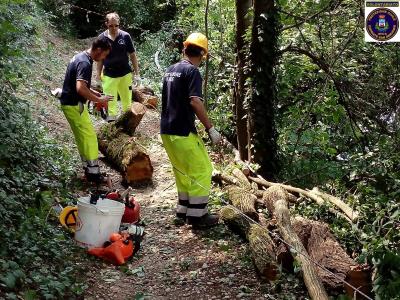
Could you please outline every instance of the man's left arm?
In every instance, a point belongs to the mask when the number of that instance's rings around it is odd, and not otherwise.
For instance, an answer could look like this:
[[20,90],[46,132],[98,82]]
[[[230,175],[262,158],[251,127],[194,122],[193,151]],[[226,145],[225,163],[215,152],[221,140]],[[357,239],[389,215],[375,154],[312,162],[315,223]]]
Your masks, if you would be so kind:
[[129,54],[130,59],[132,64],[135,76],[140,76],[138,64],[136,53],[137,52],[133,52]]

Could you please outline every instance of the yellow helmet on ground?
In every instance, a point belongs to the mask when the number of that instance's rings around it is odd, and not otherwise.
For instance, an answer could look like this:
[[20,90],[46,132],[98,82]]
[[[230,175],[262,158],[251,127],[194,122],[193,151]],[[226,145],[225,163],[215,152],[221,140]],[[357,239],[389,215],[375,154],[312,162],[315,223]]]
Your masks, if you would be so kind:
[[78,210],[76,206],[66,206],[61,212],[59,218],[59,220],[63,227],[64,227],[72,231],[73,232],[75,231],[76,223],[78,212]]
[[191,33],[183,43],[186,48],[189,45],[193,45],[197,46],[201,48],[205,51],[204,55],[206,55],[208,52],[208,41],[207,37],[204,34],[196,32],[195,33]]

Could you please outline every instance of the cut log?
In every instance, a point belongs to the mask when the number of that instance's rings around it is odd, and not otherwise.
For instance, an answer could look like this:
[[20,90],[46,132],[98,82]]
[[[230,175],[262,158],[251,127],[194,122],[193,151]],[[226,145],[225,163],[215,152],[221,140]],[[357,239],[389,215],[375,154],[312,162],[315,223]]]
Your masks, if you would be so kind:
[[146,107],[142,104],[137,102],[133,102],[129,110],[125,111],[115,122],[103,125],[103,127],[109,127],[109,129],[102,129],[105,130],[115,131],[114,132],[120,128],[127,134],[133,136],[134,133],[142,118],[146,111]]
[[158,104],[158,98],[150,88],[144,87],[140,87],[138,88],[133,88],[132,92],[134,101],[136,101],[143,104],[144,105],[148,108],[156,109]]
[[151,182],[153,169],[149,156],[143,146],[136,142],[134,137],[132,137],[120,130],[119,130],[114,126],[103,126],[98,133],[99,150],[103,153],[110,162],[114,164],[121,173],[128,184],[132,184],[147,183]]
[[[344,288],[350,297],[352,296],[351,291],[354,293],[343,281],[345,281],[356,287],[363,286],[364,288],[363,293],[370,287],[370,275],[369,270],[363,269],[350,257],[337,241],[329,229],[328,225],[322,222],[308,220],[301,217],[294,217],[292,221],[293,230],[299,238],[306,250],[312,260],[331,272],[329,272],[317,266],[316,270],[318,275],[327,289],[342,292]],[[273,200],[280,195],[276,193],[277,185],[269,189],[264,193],[263,200],[267,208],[271,213],[275,209]]]
[[248,219],[241,215],[237,212],[231,207],[225,206],[220,209],[219,213],[221,220],[225,222],[232,231],[238,234],[243,238],[247,240],[248,240],[248,237],[247,237],[250,226],[250,222]]
[[271,194],[270,198],[274,200],[273,212],[276,218],[279,231],[284,240],[293,247],[296,253],[295,259],[300,265],[303,278],[311,299],[321,300],[328,299],[328,297],[320,278],[318,277],[316,269],[312,263],[308,254],[304,246],[291,225],[290,216],[287,204],[287,192],[282,187],[274,186],[268,189]]
[[345,251],[336,240],[330,231],[328,225],[321,222],[307,220],[301,217],[296,217],[293,221],[293,227],[295,231],[301,239],[311,258],[320,265],[332,272],[331,274],[321,268],[317,268],[317,273],[328,289],[332,290],[341,291],[344,287],[343,280],[345,280],[347,275],[357,264]]
[[279,272],[279,266],[276,261],[275,257],[276,257],[274,250],[274,244],[266,230],[255,224],[251,224],[247,218],[240,214],[230,207],[223,207],[220,211],[220,217],[228,226],[230,228],[241,236],[249,241],[250,254],[258,272],[268,280],[276,280]]
[[258,214],[255,208],[255,203],[257,199],[257,197],[242,188],[239,187],[235,185],[230,185],[225,188],[226,192],[227,190],[228,197],[232,204],[241,211],[248,216],[254,220],[258,221]]
[[249,229],[248,236],[250,253],[251,253],[253,261],[257,269],[257,271],[269,281],[275,280],[277,278],[279,271],[279,267],[276,260],[276,255],[274,249],[274,244],[271,238],[266,230],[260,226],[255,224],[251,224]]

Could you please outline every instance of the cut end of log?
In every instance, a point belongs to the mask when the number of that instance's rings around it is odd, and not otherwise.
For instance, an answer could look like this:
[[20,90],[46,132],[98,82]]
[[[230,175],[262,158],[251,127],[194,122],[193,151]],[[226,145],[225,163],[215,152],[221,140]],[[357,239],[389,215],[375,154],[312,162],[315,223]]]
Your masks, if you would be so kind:
[[142,155],[138,154],[129,164],[126,169],[124,178],[128,184],[135,184],[146,183],[151,182],[152,178],[153,170],[149,156],[144,154]]
[[[364,267],[359,265],[359,266],[354,267],[349,271],[345,280],[368,296],[372,297],[372,276],[370,267],[366,266]],[[344,286],[347,295],[351,298],[355,296],[357,297],[353,299],[368,299],[358,293],[353,289],[347,285]]]

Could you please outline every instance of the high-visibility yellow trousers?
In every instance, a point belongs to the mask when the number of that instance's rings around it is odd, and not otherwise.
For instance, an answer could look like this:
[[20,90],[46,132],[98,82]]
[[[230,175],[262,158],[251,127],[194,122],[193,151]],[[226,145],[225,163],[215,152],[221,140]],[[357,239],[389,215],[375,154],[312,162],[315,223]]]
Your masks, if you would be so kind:
[[111,117],[116,117],[119,111],[118,106],[117,100],[119,94],[121,102],[122,111],[126,111],[130,108],[132,101],[132,87],[131,89],[132,81],[132,73],[129,73],[124,76],[114,78],[103,75],[102,77],[103,93],[106,95],[114,96],[113,100],[108,102],[108,115]]
[[165,148],[173,168],[178,194],[177,216],[190,219],[194,221],[208,213],[207,207],[209,194],[211,186],[211,177],[213,168],[206,149],[200,137],[196,134],[190,133],[188,137],[183,136],[169,135],[162,134],[161,137]]
[[99,153],[98,149],[98,145],[97,136],[94,128],[89,116],[87,106],[85,103],[83,112],[80,114],[78,105],[71,106],[69,105],[61,105],[62,110],[72,130],[79,153],[83,159],[90,163],[97,161]]

